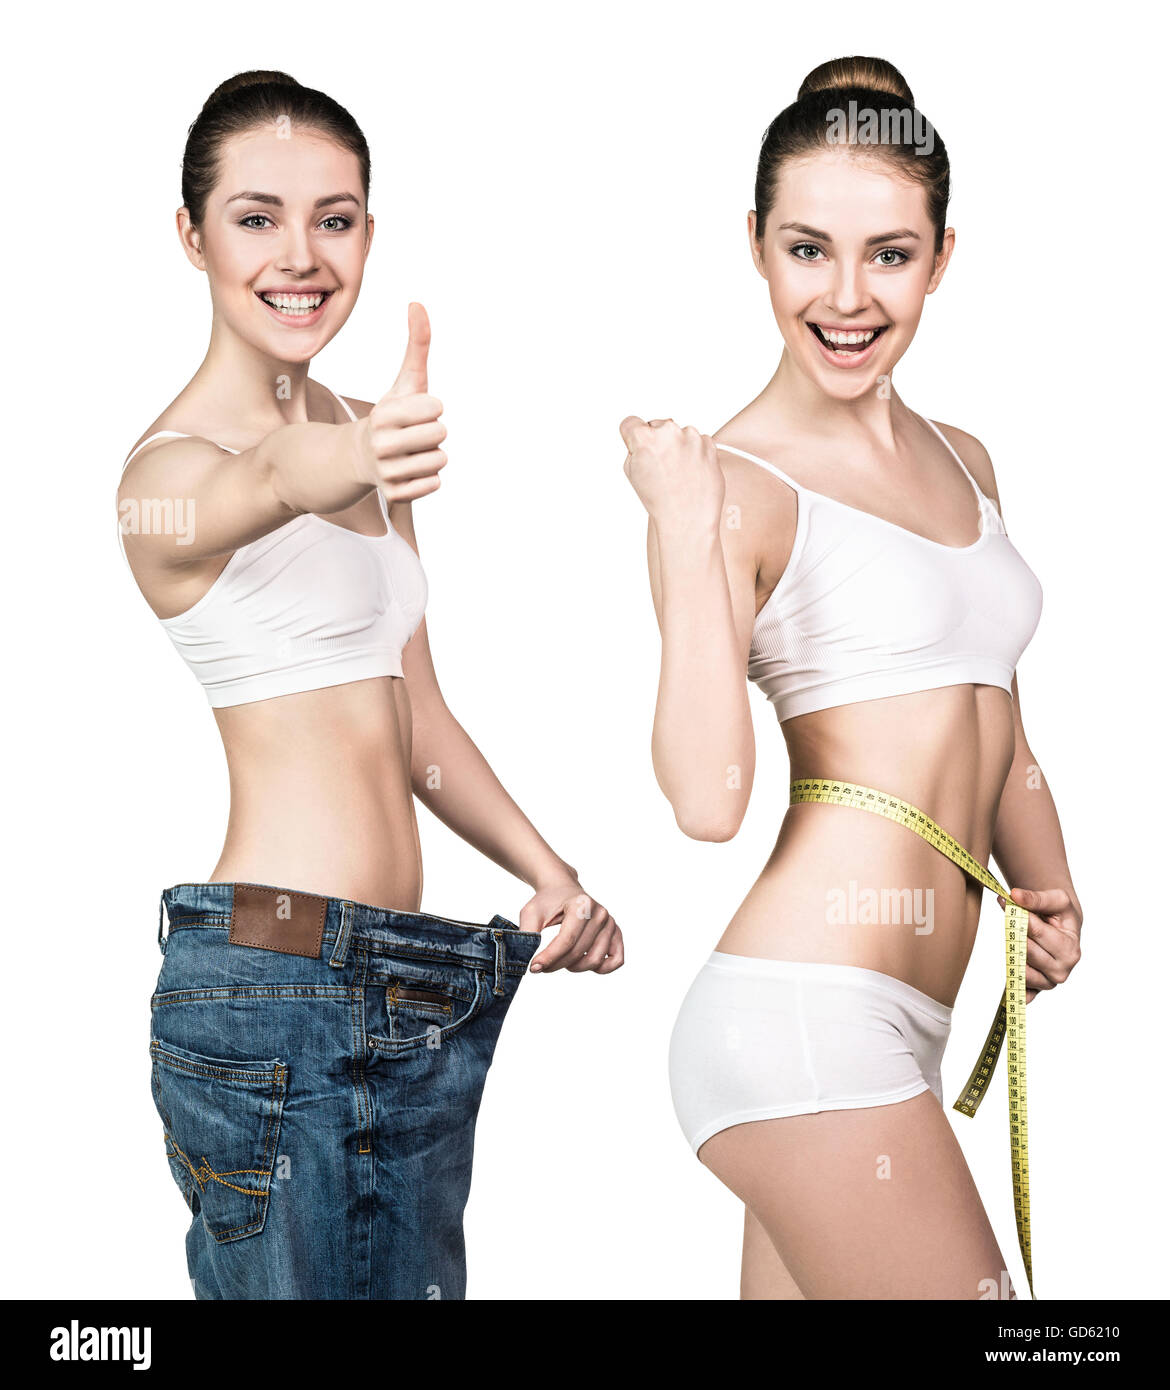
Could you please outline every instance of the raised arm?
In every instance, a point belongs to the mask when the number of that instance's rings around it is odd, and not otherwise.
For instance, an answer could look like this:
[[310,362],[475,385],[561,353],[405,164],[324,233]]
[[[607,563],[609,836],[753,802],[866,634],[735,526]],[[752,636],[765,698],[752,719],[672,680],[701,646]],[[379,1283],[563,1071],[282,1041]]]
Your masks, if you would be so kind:
[[446,457],[439,446],[447,432],[439,419],[443,403],[425,391],[429,326],[421,306],[412,306],[411,333],[405,359],[393,387],[363,419],[340,425],[312,422],[292,424],[274,430],[253,448],[234,455],[201,438],[166,439],[151,443],[131,460],[117,490],[120,516],[130,501],[140,504],[158,499],[181,505],[191,524],[183,528],[137,528],[124,533],[127,556],[140,582],[164,584],[199,562],[228,553],[276,529],[297,515],[312,512],[327,514],[348,508],[378,486],[389,503],[411,500],[437,488]]
[[725,480],[713,441],[693,428],[629,417],[620,426],[628,451],[624,469],[648,512],[647,556],[651,588],[662,641],[659,683],[652,737],[652,757],[656,778],[671,804],[679,827],[694,839],[721,841],[733,838],[743,820],[754,776],[754,738],[746,684],[746,667],[754,615],[755,564],[742,529],[724,525]]

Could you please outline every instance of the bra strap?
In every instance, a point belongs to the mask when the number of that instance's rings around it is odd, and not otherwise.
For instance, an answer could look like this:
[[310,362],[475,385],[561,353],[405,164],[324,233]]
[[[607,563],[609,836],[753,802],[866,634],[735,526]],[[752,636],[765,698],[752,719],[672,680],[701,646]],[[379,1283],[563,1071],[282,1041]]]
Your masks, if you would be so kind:
[[[378,496],[381,511],[387,526],[388,534],[393,528],[389,507],[381,489],[375,489]],[[331,388],[325,387],[342,406],[351,421],[355,422],[359,419],[345,400]]]
[[922,417],[943,443],[946,448],[959,465],[978,496],[982,498],[983,494],[976,481],[957,452],[937,425],[926,417]]
[[[149,435],[140,443],[136,443],[126,457],[127,464],[138,452],[157,439],[164,439],[169,437],[173,439],[191,439],[193,435],[186,435],[180,430],[156,430],[153,435]],[[122,471],[125,471],[125,462],[122,466]]]
[[340,403],[350,420],[355,422],[358,418],[345,400],[337,393],[332,390],[332,388],[326,387],[325,389]]
[[[194,438],[201,437],[187,433],[170,430],[162,430],[154,433],[137,445],[128,457],[123,467],[123,473],[130,462],[137,453],[148,444],[158,439],[166,437],[181,438]],[[216,447],[234,455],[240,452],[209,440]]]
[[761,466],[775,475],[799,493],[804,491],[802,485],[771,463],[746,451],[734,447],[713,439],[716,448],[741,456]]
[[124,463],[123,472],[135,455],[148,444],[163,437],[193,437],[193,436],[170,430],[160,430],[149,436],[138,444],[131,452]]
[[[160,430],[152,434],[142,441],[131,451],[124,464],[123,471],[135,455],[148,444],[165,437],[184,438],[190,438],[197,437],[187,433],[170,430]],[[354,413],[346,401],[329,387],[324,387],[339,402],[351,421],[356,421],[358,417]],[[222,448],[227,452],[235,454],[239,452],[217,444],[217,447]]]

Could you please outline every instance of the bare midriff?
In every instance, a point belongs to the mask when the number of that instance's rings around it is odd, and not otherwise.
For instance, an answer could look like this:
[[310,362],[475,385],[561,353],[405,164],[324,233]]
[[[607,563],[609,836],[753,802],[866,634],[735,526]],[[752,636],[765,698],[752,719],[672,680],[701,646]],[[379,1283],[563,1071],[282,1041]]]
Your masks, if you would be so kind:
[[231,801],[224,848],[209,881],[261,883],[400,910],[419,911],[423,880],[420,845],[411,785],[411,708],[403,677],[380,677],[214,710],[228,761]]
[[[975,939],[984,890],[930,844],[904,826],[855,808],[820,803],[789,806],[770,857],[718,943],[718,950],[736,955],[859,966],[894,976],[948,1006],[955,1000]],[[1011,693],[993,685],[957,685],[822,710],[792,718],[782,725],[793,779],[830,778],[861,784],[897,796],[925,812],[983,864],[988,865],[999,801],[1012,763],[1015,729]]]

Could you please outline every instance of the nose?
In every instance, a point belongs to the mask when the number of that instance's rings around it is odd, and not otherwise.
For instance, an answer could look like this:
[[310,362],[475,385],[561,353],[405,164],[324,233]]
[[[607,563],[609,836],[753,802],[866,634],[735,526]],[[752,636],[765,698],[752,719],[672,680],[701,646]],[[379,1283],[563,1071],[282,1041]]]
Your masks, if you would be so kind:
[[312,246],[307,231],[290,223],[285,226],[277,257],[277,264],[283,274],[306,276],[317,268]]
[[832,284],[826,297],[826,302],[829,308],[844,317],[855,315],[867,307],[869,299],[862,269],[850,263],[844,258],[839,258],[835,264]]

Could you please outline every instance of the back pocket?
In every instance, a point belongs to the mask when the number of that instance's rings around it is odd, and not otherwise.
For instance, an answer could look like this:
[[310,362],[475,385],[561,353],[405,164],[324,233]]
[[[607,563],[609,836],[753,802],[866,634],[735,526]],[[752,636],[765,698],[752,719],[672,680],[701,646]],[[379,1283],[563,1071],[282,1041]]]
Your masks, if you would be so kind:
[[287,1086],[288,1069],[281,1061],[239,1062],[210,1058],[152,1039],[152,1092],[165,1132],[167,1155],[173,1176],[193,1214],[202,1216],[206,1230],[220,1243],[255,1235],[263,1230]]

